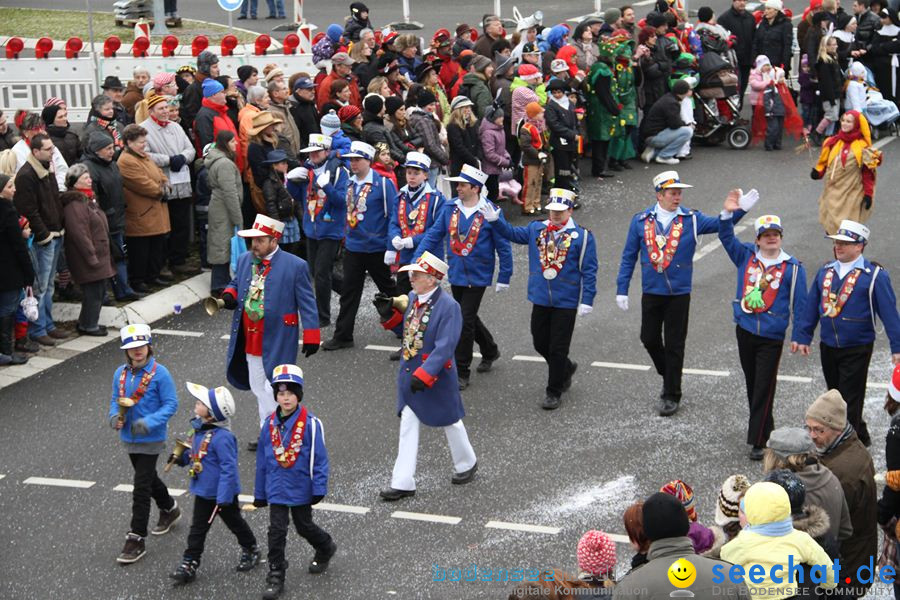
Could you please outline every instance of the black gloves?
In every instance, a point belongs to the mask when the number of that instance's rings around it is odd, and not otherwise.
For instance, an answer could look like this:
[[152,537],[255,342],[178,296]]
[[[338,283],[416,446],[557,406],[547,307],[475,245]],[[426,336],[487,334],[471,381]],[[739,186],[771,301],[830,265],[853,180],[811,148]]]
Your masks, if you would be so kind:
[[253,502],[253,506],[257,508],[263,508],[267,506],[268,506],[268,504],[267,500],[255,498]]
[[229,310],[234,310],[237,306],[237,300],[232,294],[228,293],[224,293],[221,297],[224,303],[224,307]]
[[169,157],[169,167],[170,171],[179,171],[183,168],[186,163],[186,159],[182,154],[177,154]]
[[410,386],[411,392],[414,394],[418,392],[426,391],[426,387],[425,383],[418,378],[414,376],[411,379]]
[[863,208],[866,210],[870,210],[872,205],[872,197],[869,195],[864,195],[862,203]]
[[810,175],[811,179],[816,180],[817,180],[821,179],[821,175],[814,167],[811,171]]
[[312,498],[311,505],[315,505],[319,503],[325,497],[322,495],[313,495]]
[[304,356],[308,358],[314,354],[319,351],[319,344],[310,344],[304,343],[302,347],[302,351]]
[[375,296],[372,302],[383,322],[389,320],[393,315],[393,298],[383,293],[379,292]]

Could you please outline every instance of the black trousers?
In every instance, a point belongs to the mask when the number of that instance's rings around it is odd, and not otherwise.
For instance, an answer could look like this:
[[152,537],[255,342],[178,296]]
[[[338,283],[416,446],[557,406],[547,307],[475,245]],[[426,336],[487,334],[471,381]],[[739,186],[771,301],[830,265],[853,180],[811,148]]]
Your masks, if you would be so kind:
[[455,358],[457,363],[458,375],[465,378],[469,377],[473,351],[473,344],[477,343],[483,357],[493,359],[499,354],[499,350],[490,332],[477,315],[486,287],[451,286],[452,295],[459,304],[461,309],[463,322],[460,338],[455,351]]
[[575,178],[574,167],[574,153],[568,150],[560,149],[552,149],[555,183],[554,187],[575,191],[574,182]]
[[330,547],[332,539],[328,533],[313,522],[312,517],[312,505],[306,505],[290,506],[273,504],[269,506],[270,518],[270,523],[268,531],[268,561],[270,569],[285,569],[287,565],[285,558],[285,546],[288,527],[292,517],[297,533],[307,541],[318,553],[327,551]]
[[170,267],[185,264],[188,254],[188,248],[190,241],[193,204],[193,198],[172,199],[168,200],[169,218],[171,231],[168,237],[168,263]]
[[340,294],[342,287],[342,279],[333,274],[335,261],[341,247],[341,240],[325,239],[318,240],[306,237],[307,260],[313,277],[320,326],[331,321],[331,295],[332,291]]
[[773,406],[778,370],[784,344],[783,340],[775,340],[755,335],[736,325],[736,334],[740,360],[745,379],[749,406],[749,421],[747,437],[747,443],[757,447],[765,447],[770,434],[774,427]]
[[497,202],[499,195],[499,175],[495,174],[489,175],[485,185],[487,190],[488,196],[489,199],[494,202]]
[[[206,536],[212,524],[208,522],[216,506],[216,500],[195,496],[192,520],[188,536],[187,547],[184,553],[184,558],[195,560],[199,563],[204,550]],[[257,545],[256,539],[251,529],[241,514],[237,496],[235,496],[231,504],[220,506],[217,515],[237,538],[238,542],[242,548],[251,548]]]
[[820,342],[820,354],[823,373],[828,389],[837,389],[841,394],[847,405],[847,418],[856,431],[859,438],[867,447],[871,442],[866,423],[863,419],[863,409],[865,397],[869,366],[873,350],[873,343],[845,348],[833,348]]
[[366,253],[353,252],[345,250],[343,261],[343,280],[341,290],[339,315],[336,320],[334,338],[343,341],[352,341],[356,316],[364,287],[366,272],[370,275],[379,291],[392,297],[397,295],[396,285],[391,276],[389,267],[383,263],[384,252]]
[[749,81],[749,76],[751,69],[752,65],[740,65],[739,67],[740,103],[740,107],[743,108],[745,94]]
[[562,389],[567,377],[571,374],[572,364],[568,356],[576,319],[576,309],[556,308],[538,305],[533,305],[531,320],[531,333],[535,350],[547,361],[549,369],[548,381],[545,394],[558,398],[562,393]]
[[129,280],[132,285],[139,283],[149,283],[158,277],[164,265],[166,254],[166,233],[162,235],[135,237],[127,237],[126,242],[128,250],[128,266]]
[[593,177],[597,177],[606,170],[607,162],[607,157],[609,141],[591,140],[591,174]]
[[405,271],[397,273],[396,278],[397,289],[398,295],[408,295],[412,290],[412,286],[409,277],[409,273]]
[[134,470],[132,501],[132,509],[131,532],[146,538],[147,534],[152,499],[160,510],[169,510],[174,507],[175,501],[169,494],[168,489],[158,476],[156,469],[158,455],[142,454],[128,454]]
[[640,338],[651,358],[657,371],[663,378],[663,389],[661,397],[679,402],[682,394],[681,385],[685,346],[688,325],[690,294],[666,296],[645,293],[642,297],[642,318]]
[[80,284],[83,297],[81,308],[78,320],[78,326],[85,330],[93,331],[97,329],[102,305],[106,290],[106,279],[92,282]]

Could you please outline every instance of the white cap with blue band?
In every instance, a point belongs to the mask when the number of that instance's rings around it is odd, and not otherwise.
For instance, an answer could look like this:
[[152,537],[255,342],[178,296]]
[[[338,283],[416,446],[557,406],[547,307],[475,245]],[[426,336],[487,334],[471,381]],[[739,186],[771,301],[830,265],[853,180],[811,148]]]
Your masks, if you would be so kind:
[[577,195],[573,191],[561,188],[551,188],[549,195],[549,202],[544,209],[549,210],[564,210],[573,209],[576,203]]
[[417,168],[424,171],[428,171],[431,166],[431,161],[430,157],[423,153],[414,151],[406,154],[406,161],[403,166],[408,168],[410,167]]
[[227,420],[235,415],[235,403],[232,395],[228,389],[222,386],[215,388],[207,388],[201,385],[189,382],[186,382],[186,386],[189,392],[207,408],[215,421],[220,422]]
[[292,364],[285,364],[274,367],[271,382],[273,386],[278,383],[295,383],[303,386],[303,371],[299,366]]
[[124,350],[151,344],[151,329],[149,325],[143,324],[131,324],[120,329],[120,336],[122,344],[120,348]]
[[445,178],[448,181],[462,183],[468,183],[483,188],[487,181],[488,175],[482,171],[468,164],[464,164],[458,176]]
[[841,221],[840,225],[836,234],[825,236],[835,240],[856,243],[867,243],[870,235],[870,229],[862,224],[854,221],[845,219]]

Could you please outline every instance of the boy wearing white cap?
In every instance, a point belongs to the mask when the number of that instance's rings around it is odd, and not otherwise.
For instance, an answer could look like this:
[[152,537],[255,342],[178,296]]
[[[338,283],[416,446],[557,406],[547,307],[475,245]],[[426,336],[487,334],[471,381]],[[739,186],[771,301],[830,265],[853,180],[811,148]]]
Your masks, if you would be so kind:
[[487,180],[486,174],[470,165],[463,165],[459,176],[448,179],[456,182],[459,196],[449,203],[418,245],[414,255],[416,259],[426,251],[443,257],[445,237],[449,248],[449,277],[453,297],[461,306],[463,321],[462,333],[455,353],[460,389],[468,388],[473,351],[473,344],[477,342],[483,357],[476,371],[483,373],[490,371],[500,352],[490,332],[477,315],[486,288],[492,285],[497,257],[500,263],[496,287],[497,293],[508,289],[513,267],[510,242],[498,233],[481,211],[485,207],[497,208],[481,194]]
[[576,194],[568,189],[554,188],[550,190],[550,202],[546,207],[551,217],[544,221],[533,221],[525,227],[511,227],[503,217],[500,210],[488,207],[482,209],[487,220],[493,224],[499,234],[518,244],[529,245],[528,299],[533,305],[531,320],[531,333],[535,349],[548,362],[549,372],[545,398],[541,407],[552,411],[560,406],[562,393],[569,389],[578,364],[569,359],[569,349],[577,315],[583,316],[591,313],[596,290],[596,278],[598,267],[595,241],[591,231],[577,225],[571,216],[576,202]]
[[196,399],[191,425],[193,429],[190,452],[185,451],[178,458],[171,454],[168,462],[190,467],[190,491],[194,496],[194,509],[188,540],[188,546],[183,555],[182,562],[169,577],[180,583],[185,584],[194,581],[204,548],[206,536],[217,513],[236,538],[242,550],[236,570],[240,572],[249,571],[259,563],[259,551],[254,534],[242,516],[238,501],[240,486],[236,437],[230,430],[229,420],[235,413],[235,402],[229,390],[222,386],[212,389],[188,381],[185,386]]
[[153,357],[150,326],[143,324],[131,324],[120,330],[121,347],[125,352],[127,362],[117,369],[113,377],[111,400],[107,418],[111,427],[118,430],[134,470],[131,526],[123,549],[116,561],[123,564],[132,564],[144,556],[152,497],[160,511],[158,523],[150,533],[157,535],[166,534],[181,517],[181,510],[157,474],[156,465],[159,455],[165,448],[168,422],[177,409],[178,403],[174,382],[168,370]]
[[879,265],[862,256],[871,232],[866,226],[854,221],[843,220],[836,234],[825,236],[834,240],[834,261],[827,263],[819,269],[809,291],[809,299],[801,316],[791,346],[791,353],[799,351],[803,355],[809,355],[815,329],[821,320],[820,337],[821,364],[827,387],[839,390],[847,405],[847,419],[855,429],[862,443],[869,447],[871,440],[863,415],[868,370],[876,334],[876,316],[881,319],[888,337],[893,364],[900,364],[900,318],[896,306],[896,298],[888,272]]
[[740,361],[745,378],[749,408],[749,422],[746,441],[751,447],[749,455],[750,460],[761,460],[769,435],[774,428],[773,406],[778,370],[788,324],[793,318],[795,334],[797,330],[797,319],[804,309],[807,297],[805,269],[801,263],[782,249],[783,227],[780,218],[775,215],[763,215],[755,221],[755,244],[741,242],[734,234],[733,211],[739,209],[737,198],[729,197],[721,214],[718,236],[729,257],[737,267],[737,290],[733,310]]
[[354,141],[351,145],[351,152],[343,156],[350,159],[351,176],[346,195],[346,226],[345,250],[343,260],[343,279],[340,297],[340,308],[332,338],[323,344],[323,350],[330,351],[353,347],[354,343],[353,336],[356,318],[367,274],[371,277],[379,291],[390,296],[396,295],[396,285],[391,276],[389,265],[394,262],[396,255],[388,240],[388,224],[392,214],[396,209],[397,191],[393,183],[370,167],[375,155],[375,148],[363,142]]
[[[681,383],[692,283],[693,261],[700,235],[719,232],[720,218],[682,207],[682,190],[693,187],[681,182],[677,171],[664,171],[653,179],[657,200],[656,204],[635,215],[631,220],[618,272],[616,304],[623,310],[628,310],[628,289],[635,266],[640,258],[642,282],[642,317],[640,338],[663,381],[658,410],[661,416],[669,416],[677,412],[681,396]],[[736,198],[739,205],[733,216],[733,222],[738,222],[759,198],[755,189],[745,195],[739,190],[732,190],[728,196]]]

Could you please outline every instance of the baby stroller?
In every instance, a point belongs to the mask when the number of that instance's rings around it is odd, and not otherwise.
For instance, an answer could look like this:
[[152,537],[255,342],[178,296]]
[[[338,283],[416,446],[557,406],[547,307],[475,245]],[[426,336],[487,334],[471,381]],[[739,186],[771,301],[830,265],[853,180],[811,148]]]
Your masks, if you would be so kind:
[[750,144],[751,136],[747,121],[741,118],[739,110],[740,103],[738,77],[733,67],[718,54],[713,52],[706,52],[699,61],[700,81],[695,91],[698,103],[702,109],[703,117],[698,123],[693,136],[695,140],[708,145],[719,145],[725,140],[732,149],[746,149]]
[[900,111],[894,102],[886,100],[875,85],[872,72],[866,67],[866,106],[863,112],[871,127],[871,134],[873,139],[878,139],[886,135],[900,135],[898,128],[900,124]]

